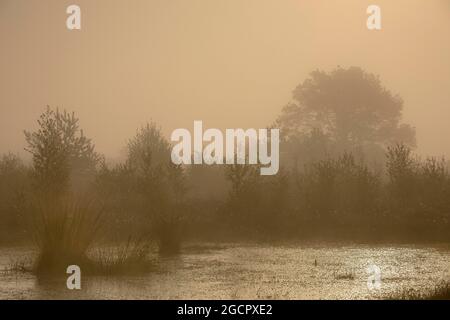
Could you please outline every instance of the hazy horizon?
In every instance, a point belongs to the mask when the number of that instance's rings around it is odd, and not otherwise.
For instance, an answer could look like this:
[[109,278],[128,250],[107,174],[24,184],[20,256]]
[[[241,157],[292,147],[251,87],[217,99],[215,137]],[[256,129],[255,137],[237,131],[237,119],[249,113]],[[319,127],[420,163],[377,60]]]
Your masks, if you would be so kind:
[[[0,0],[0,300],[52,300],[147,299],[180,301],[175,315],[197,317],[272,314],[272,300],[332,299],[359,300],[450,300],[450,144],[445,140],[450,133],[450,0],[315,0]],[[182,299],[208,300],[205,307]],[[267,301],[242,305],[228,300]],[[175,308],[166,309],[174,317]]]
[[366,27],[366,9],[373,1],[348,0],[334,3],[327,1],[284,1],[282,5],[275,1],[207,1],[203,0],[181,1],[75,1],[82,9],[82,30],[70,32],[65,27],[66,9],[73,1],[0,0],[0,37],[1,41],[0,78],[0,152],[24,153],[25,141],[22,130],[36,128],[36,120],[47,105],[76,112],[86,135],[92,139],[98,150],[109,158],[118,157],[127,140],[135,134],[137,128],[151,119],[161,126],[165,135],[177,128],[192,128],[193,120],[202,120],[205,127],[238,128],[263,127],[273,122],[283,106],[291,100],[291,91],[315,69],[329,71],[338,66],[358,66],[371,73],[379,75],[384,86],[404,99],[403,122],[411,124],[417,131],[418,152],[423,155],[450,156],[450,147],[444,139],[450,132],[447,122],[450,115],[450,30],[450,2],[444,0],[432,1],[376,1],[382,11],[382,31],[369,31]]

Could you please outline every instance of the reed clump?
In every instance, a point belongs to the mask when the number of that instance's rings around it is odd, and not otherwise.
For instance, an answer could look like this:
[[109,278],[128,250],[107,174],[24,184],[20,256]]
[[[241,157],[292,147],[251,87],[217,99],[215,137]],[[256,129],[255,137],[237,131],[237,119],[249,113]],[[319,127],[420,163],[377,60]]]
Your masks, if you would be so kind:
[[34,215],[33,220],[34,240],[37,245],[39,253],[34,265],[34,270],[36,274],[50,274],[65,273],[67,266],[72,265],[77,265],[86,270],[92,269],[94,263],[87,255],[89,248],[93,245],[94,241],[100,230],[102,213],[92,202],[87,202],[66,198],[50,199],[36,201],[33,207]]
[[108,249],[96,248],[96,241],[99,237],[103,218],[102,210],[92,202],[65,198],[57,200],[38,201],[35,207],[35,215],[33,231],[35,230],[34,238],[38,247],[38,255],[33,267],[33,272],[39,275],[64,275],[69,265],[78,265],[84,274],[95,275],[118,275],[128,273],[143,272],[151,270],[151,263],[147,258],[152,243],[144,239],[135,239],[131,237],[123,244]]
[[352,271],[345,271],[343,272],[339,272],[334,274],[334,278],[337,280],[354,280],[356,277],[354,272]]
[[118,246],[97,249],[93,256],[95,263],[94,273],[105,275],[117,275],[135,273],[140,273],[152,270],[153,266],[152,262],[148,258],[148,254],[152,246],[152,242],[148,240],[144,239],[129,237],[127,242]]

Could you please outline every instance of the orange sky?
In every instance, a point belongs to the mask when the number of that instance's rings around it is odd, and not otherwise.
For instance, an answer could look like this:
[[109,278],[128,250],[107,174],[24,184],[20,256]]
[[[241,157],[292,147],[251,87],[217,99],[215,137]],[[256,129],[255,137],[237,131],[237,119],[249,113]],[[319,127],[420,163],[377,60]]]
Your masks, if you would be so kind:
[[[113,158],[118,156],[127,139],[133,135],[137,127],[152,119],[161,125],[166,135],[178,127],[192,127],[193,120],[203,120],[205,127],[263,127],[272,122],[284,104],[290,100],[291,92],[314,68],[329,70],[339,65],[344,67],[355,65],[380,75],[383,83],[393,92],[401,95],[405,99],[404,119],[417,128],[419,153],[450,156],[450,84],[450,0],[344,0],[340,1],[274,0],[35,0],[0,0],[0,153],[9,151],[22,153],[24,145],[23,129],[35,128],[35,121],[47,104],[76,111],[87,135],[93,138],[98,150]],[[65,26],[67,5],[76,3],[82,8],[82,31],[68,31]],[[369,4],[378,4],[382,11],[382,31],[368,31],[366,27],[366,9]]]

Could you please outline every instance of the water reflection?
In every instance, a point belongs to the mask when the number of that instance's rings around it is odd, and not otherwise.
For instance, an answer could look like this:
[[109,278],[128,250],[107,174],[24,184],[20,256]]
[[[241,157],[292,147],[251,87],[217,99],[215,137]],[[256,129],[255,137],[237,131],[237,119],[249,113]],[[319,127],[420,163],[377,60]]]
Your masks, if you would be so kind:
[[[283,246],[231,244],[227,245],[189,246],[178,256],[157,259],[155,270],[145,275],[113,277],[100,276],[92,277],[82,277],[82,289],[70,291],[66,287],[66,278],[45,277],[37,278],[30,274],[17,274],[3,273],[0,277],[0,299],[196,299],[364,299],[379,298],[396,292],[402,289],[430,290],[436,284],[443,280],[449,279],[450,261],[450,250],[449,246],[433,247],[401,246],[329,246],[313,245],[307,246],[289,245]],[[381,273],[381,288],[377,290],[369,290],[367,283],[369,275],[366,268],[371,265],[379,266]],[[0,268],[6,267],[12,256],[29,255],[29,249],[0,249]]]

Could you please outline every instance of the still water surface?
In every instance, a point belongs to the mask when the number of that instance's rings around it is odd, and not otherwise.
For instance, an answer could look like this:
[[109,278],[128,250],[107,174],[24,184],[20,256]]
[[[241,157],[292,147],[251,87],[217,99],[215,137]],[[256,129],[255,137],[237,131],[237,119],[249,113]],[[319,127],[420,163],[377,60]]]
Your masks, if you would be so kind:
[[[329,245],[276,245],[221,244],[219,245],[189,245],[179,257],[159,259],[155,261],[155,271],[141,276],[101,277],[82,277],[82,291],[71,291],[65,288],[65,278],[39,279],[30,274],[0,272],[0,299],[376,299],[388,296],[404,289],[413,289],[426,292],[443,280],[450,280],[450,246],[407,246]],[[32,251],[26,248],[0,248],[0,269],[2,270],[16,260],[20,260],[30,256]],[[381,290],[369,290],[367,283],[368,277],[367,267],[374,264],[381,269]]]

